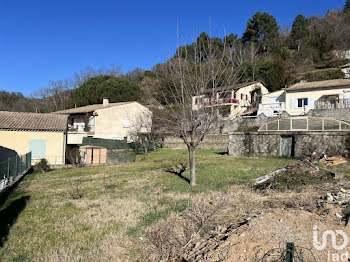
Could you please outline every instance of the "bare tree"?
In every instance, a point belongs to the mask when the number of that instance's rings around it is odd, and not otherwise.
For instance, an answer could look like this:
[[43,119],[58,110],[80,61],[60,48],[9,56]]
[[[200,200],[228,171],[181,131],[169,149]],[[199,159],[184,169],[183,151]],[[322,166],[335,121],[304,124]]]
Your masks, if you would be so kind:
[[160,129],[157,127],[157,123],[154,119],[154,116],[151,110],[143,110],[142,113],[136,114],[132,119],[130,125],[130,130],[128,134],[135,145],[135,150],[139,150],[142,149],[146,155],[149,153],[149,150],[153,144],[154,145],[159,137],[159,133]]
[[196,185],[196,170],[195,151],[206,135],[214,130],[217,119],[217,111],[216,107],[210,106],[199,105],[194,108],[193,103],[195,100],[200,101],[204,91],[210,94],[211,98],[215,99],[218,92],[218,88],[235,84],[238,78],[239,70],[234,61],[234,49],[227,47],[226,40],[222,49],[213,48],[211,37],[193,43],[193,48],[190,52],[186,47],[179,49],[179,43],[175,56],[166,63],[161,74],[158,74],[158,78],[161,83],[160,91],[163,95],[163,103],[164,113],[162,119],[163,123],[168,127],[168,133],[181,138],[186,145],[189,153],[190,175],[190,185]]

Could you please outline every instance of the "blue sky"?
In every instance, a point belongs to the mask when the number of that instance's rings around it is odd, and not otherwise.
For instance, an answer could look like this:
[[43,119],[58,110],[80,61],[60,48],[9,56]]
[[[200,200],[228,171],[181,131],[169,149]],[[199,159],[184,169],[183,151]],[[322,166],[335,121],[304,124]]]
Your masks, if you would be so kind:
[[26,95],[39,88],[47,86],[49,81],[70,78],[73,74],[89,66],[97,68],[103,66],[107,67],[112,64],[120,65],[124,72],[131,70],[136,67],[147,69],[158,63],[165,61],[168,56],[173,54],[176,48],[176,25],[178,20],[181,44],[188,43],[202,31],[208,32],[211,20],[212,35],[222,37],[224,32],[237,34],[241,35],[245,28],[247,20],[257,11],[267,12],[274,15],[280,25],[291,24],[295,16],[301,13],[306,16],[315,15],[323,15],[329,10],[342,8],[346,0],[304,0],[284,1],[280,0],[220,1],[198,0],[158,1],[96,0],[59,0],[0,0],[0,90],[16,92],[21,92]]

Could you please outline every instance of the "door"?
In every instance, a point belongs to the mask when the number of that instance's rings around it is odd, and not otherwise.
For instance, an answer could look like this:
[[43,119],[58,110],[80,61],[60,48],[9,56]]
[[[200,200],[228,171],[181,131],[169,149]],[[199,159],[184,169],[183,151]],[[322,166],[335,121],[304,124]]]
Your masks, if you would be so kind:
[[282,150],[282,156],[285,157],[293,157],[294,155],[294,140],[292,136],[282,136],[282,147],[281,152]]
[[86,153],[86,164],[92,164],[92,162],[93,150],[91,148],[87,148]]

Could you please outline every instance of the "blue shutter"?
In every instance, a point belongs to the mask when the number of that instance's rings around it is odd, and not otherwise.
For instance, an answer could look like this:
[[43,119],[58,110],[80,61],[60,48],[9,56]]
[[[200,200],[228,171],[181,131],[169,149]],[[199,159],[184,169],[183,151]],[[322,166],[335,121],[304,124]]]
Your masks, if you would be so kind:
[[46,140],[35,139],[31,139],[29,142],[29,148],[32,153],[32,158],[35,159],[41,159],[46,157]]

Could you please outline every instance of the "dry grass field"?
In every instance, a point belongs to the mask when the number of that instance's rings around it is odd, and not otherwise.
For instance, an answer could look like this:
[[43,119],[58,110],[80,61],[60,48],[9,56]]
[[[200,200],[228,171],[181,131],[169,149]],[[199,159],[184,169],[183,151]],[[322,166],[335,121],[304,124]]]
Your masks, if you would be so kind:
[[161,149],[146,156],[140,155],[135,163],[129,163],[112,166],[99,166],[74,169],[57,169],[44,174],[29,174],[10,195],[5,203],[0,206],[0,235],[3,239],[0,249],[0,261],[139,261],[144,247],[141,243],[147,230],[156,224],[164,221],[171,216],[191,207],[194,201],[209,199],[217,193],[229,192],[231,187],[248,182],[253,179],[285,165],[297,161],[293,159],[273,158],[250,158],[246,157],[234,158],[213,150],[197,150],[197,176],[198,186],[192,188],[188,183],[188,170],[182,173],[181,164],[185,164],[187,160],[186,150]]

